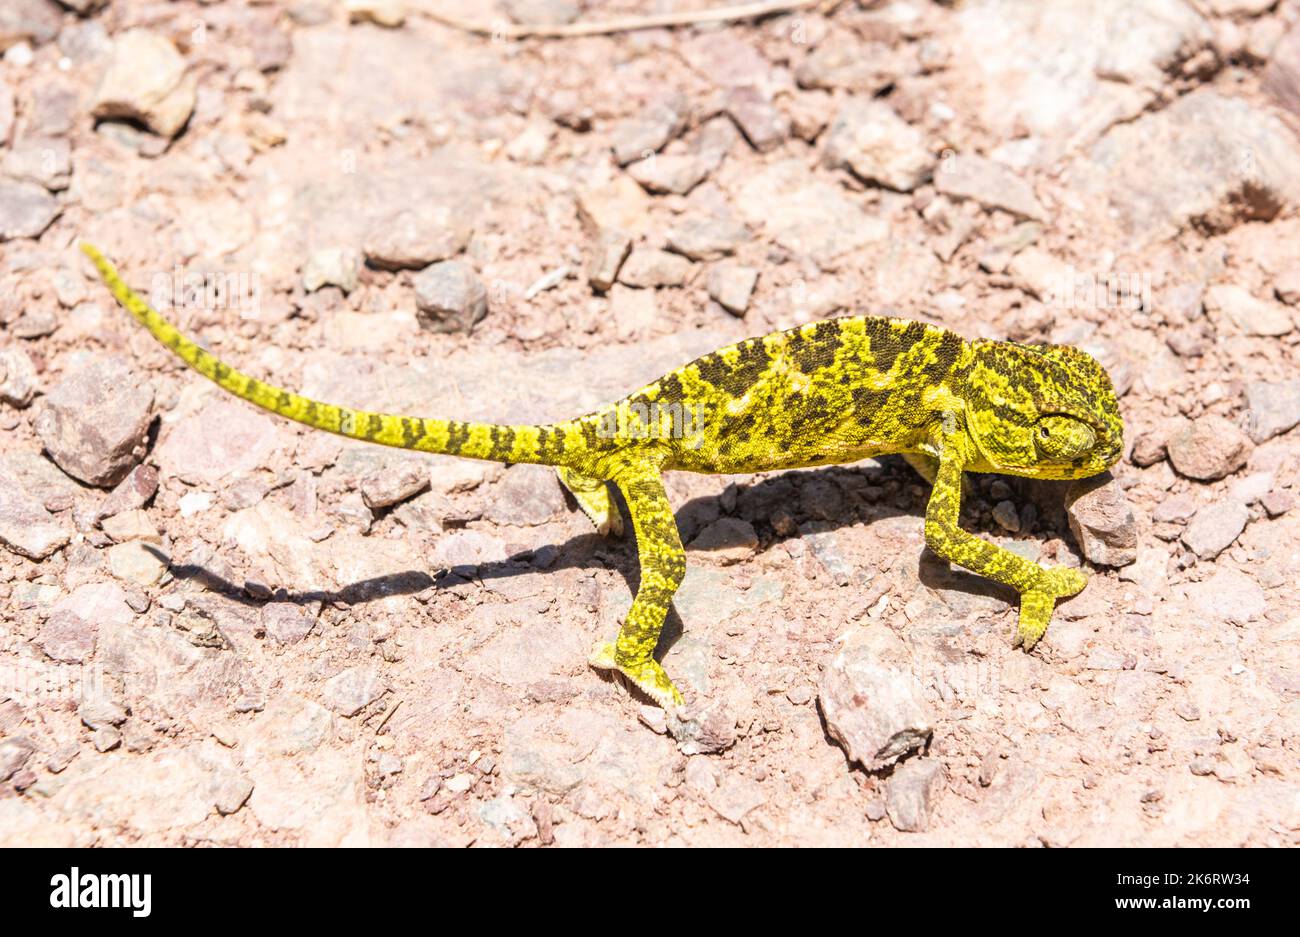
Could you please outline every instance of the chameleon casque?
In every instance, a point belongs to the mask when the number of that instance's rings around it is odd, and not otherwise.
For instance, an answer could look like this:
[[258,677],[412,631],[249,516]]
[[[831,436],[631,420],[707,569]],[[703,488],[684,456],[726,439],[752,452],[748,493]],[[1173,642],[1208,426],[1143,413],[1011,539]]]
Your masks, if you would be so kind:
[[[860,316],[823,320],[730,345],[682,366],[617,402],[575,419],[544,425],[501,425],[367,412],[312,400],[244,375],[195,344],[132,291],[95,247],[81,245],[115,297],[151,334],[197,371],[244,401],[314,428],[392,447],[501,462],[548,464],[603,533],[622,526],[607,483],[617,486],[626,503],[639,549],[640,583],[616,641],[598,646],[589,662],[596,668],[617,670],[667,710],[683,698],[653,655],[673,596],[685,573],[686,557],[660,475],[669,470],[722,474],[851,463],[873,455],[902,454],[933,486],[925,515],[925,542],[936,555],[1017,590],[1021,599],[1016,643],[1030,650],[1045,632],[1057,599],[1077,594],[1086,584],[1085,573],[1068,567],[1044,568],[958,527],[963,472],[988,472],[1044,479],[1073,479],[1101,473],[1117,461],[1123,448],[1123,424],[1109,376],[1097,360],[1075,347],[964,339],[942,328],[902,319]],[[684,408],[699,416],[698,433],[682,433]]]

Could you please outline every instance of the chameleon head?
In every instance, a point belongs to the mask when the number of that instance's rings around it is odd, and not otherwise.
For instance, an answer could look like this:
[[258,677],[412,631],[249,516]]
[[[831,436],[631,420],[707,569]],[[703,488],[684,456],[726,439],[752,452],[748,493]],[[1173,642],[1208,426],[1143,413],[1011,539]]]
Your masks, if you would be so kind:
[[1077,347],[1061,345],[1029,346],[1006,342],[973,342],[970,368],[964,370],[967,430],[989,471],[1047,479],[1071,479],[1096,475],[1112,466],[1122,455],[1124,428],[1110,377],[1097,360]]

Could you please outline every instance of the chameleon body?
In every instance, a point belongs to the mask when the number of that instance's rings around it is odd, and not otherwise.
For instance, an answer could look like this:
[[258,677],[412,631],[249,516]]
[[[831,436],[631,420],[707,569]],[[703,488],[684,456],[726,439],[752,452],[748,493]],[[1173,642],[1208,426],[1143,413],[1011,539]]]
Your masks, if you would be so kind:
[[683,700],[653,654],[674,593],[684,577],[686,557],[661,477],[663,472],[738,473],[853,462],[870,456],[901,453],[934,485],[925,516],[925,542],[936,555],[1019,591],[1021,602],[1016,642],[1029,650],[1045,632],[1057,599],[1075,594],[1087,583],[1082,571],[1064,567],[1048,569],[962,530],[958,524],[963,472],[991,472],[1045,479],[1072,479],[1102,473],[1120,457],[1124,427],[1109,377],[1097,360],[1073,347],[964,339],[941,328],[900,319],[862,316],[824,320],[730,345],[688,363],[617,402],[575,419],[544,425],[500,425],[366,412],[311,400],[244,375],[198,346],[133,293],[98,250],[82,245],[117,300],[159,340],[200,373],[241,399],[308,426],[387,446],[510,463],[555,465],[562,482],[603,532],[621,526],[608,484],[616,485],[626,502],[639,550],[640,584],[616,641],[596,647],[591,665],[620,672],[666,709]]

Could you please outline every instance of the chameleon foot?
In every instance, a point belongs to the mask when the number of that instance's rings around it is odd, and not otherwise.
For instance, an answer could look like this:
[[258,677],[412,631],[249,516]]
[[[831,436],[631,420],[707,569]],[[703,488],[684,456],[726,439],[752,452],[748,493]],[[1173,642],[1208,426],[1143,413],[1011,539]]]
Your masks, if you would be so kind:
[[618,662],[616,646],[613,642],[599,642],[589,657],[589,665],[598,670],[615,670],[621,673],[665,710],[671,712],[675,707],[683,705],[683,698],[659,663],[651,658],[647,660]]
[[1013,646],[1023,646],[1025,651],[1031,650],[1041,638],[1047,629],[1057,599],[1074,595],[1081,591],[1087,584],[1087,576],[1082,571],[1065,567],[1057,567],[1044,571],[1038,582],[1030,589],[1022,593],[1018,627]]

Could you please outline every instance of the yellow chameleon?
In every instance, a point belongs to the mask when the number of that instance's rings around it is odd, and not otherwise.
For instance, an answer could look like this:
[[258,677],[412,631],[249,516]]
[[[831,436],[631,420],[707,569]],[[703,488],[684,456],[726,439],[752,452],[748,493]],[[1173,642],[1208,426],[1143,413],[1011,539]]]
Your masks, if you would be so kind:
[[311,427],[388,446],[509,463],[554,465],[562,482],[603,532],[621,526],[606,483],[616,485],[626,501],[639,550],[640,584],[616,642],[599,645],[589,662],[597,668],[617,670],[667,710],[683,699],[652,653],[687,561],[660,475],[666,470],[724,474],[846,463],[881,454],[902,453],[933,485],[925,520],[925,542],[937,555],[1019,591],[1021,601],[1016,643],[1030,649],[1045,632],[1057,598],[1074,595],[1087,584],[1082,571],[1063,567],[1047,569],[960,529],[958,523],[963,471],[990,472],[1046,479],[1069,479],[1095,475],[1114,464],[1123,450],[1123,424],[1109,376],[1095,359],[1074,347],[964,339],[934,326],[894,318],[850,317],[820,321],[727,346],[678,368],[620,401],[574,419],[546,425],[500,425],[365,412],[309,399],[244,375],[199,347],[136,295],[95,247],[82,245],[117,300],[159,340],[200,373],[241,399]]

